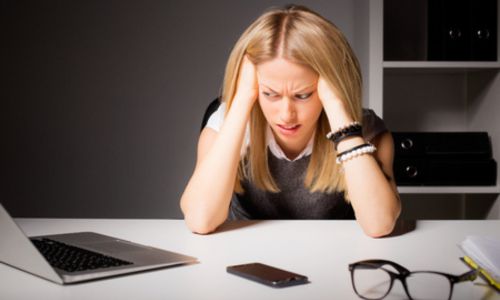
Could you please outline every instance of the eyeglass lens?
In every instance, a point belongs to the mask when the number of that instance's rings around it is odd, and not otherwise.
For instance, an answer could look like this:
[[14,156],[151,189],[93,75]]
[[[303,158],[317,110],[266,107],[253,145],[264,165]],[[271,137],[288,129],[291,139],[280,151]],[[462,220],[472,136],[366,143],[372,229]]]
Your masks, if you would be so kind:
[[358,294],[366,299],[381,299],[388,293],[391,288],[391,278],[389,274],[382,269],[376,268],[355,268],[353,275],[353,281],[355,290]]
[[[440,274],[429,272],[412,272],[406,279],[408,292],[413,300],[445,300],[449,299],[452,287],[448,278]],[[388,272],[381,268],[355,268],[353,275],[354,287],[358,295],[366,299],[382,299],[388,294],[391,289],[391,278]]]
[[451,290],[451,286],[450,282],[447,277],[442,275],[433,273],[425,272],[416,272],[409,274],[411,275],[406,278],[408,291],[412,299],[417,300],[445,299],[449,299],[450,294]]

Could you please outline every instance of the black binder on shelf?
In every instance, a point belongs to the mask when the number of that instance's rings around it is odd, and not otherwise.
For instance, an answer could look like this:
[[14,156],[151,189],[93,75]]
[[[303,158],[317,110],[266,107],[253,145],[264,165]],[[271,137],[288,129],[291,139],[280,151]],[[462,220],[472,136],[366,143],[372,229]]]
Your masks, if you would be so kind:
[[401,186],[487,186],[496,185],[497,165],[492,156],[491,142],[487,132],[392,132],[395,148],[394,173],[397,184]]
[[471,28],[470,45],[470,59],[477,61],[493,61],[497,60],[497,22],[498,14],[497,5],[497,0],[482,0],[480,1],[470,1],[470,24]]
[[432,0],[428,2],[428,34],[429,38],[428,49],[428,60],[435,61],[443,60],[444,61],[464,61],[470,59],[470,51],[469,42],[471,33],[468,6],[468,1],[460,0],[456,1],[446,0]]
[[384,0],[384,60],[389,61],[497,61],[497,0]]

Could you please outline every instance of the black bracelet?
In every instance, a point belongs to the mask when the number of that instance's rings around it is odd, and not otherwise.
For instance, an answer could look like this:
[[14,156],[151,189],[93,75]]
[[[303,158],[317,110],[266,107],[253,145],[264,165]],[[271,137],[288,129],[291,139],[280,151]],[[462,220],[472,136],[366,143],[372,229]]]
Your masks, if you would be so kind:
[[335,147],[337,147],[337,144],[343,139],[349,136],[362,136],[362,128],[361,124],[357,122],[354,122],[349,125],[341,128],[335,132],[329,132],[326,137],[330,140],[335,143]]
[[339,143],[343,140],[350,137],[362,137],[362,131],[361,129],[357,131],[354,131],[347,133],[346,134],[341,136],[334,141],[335,146],[335,150],[337,150],[338,146]]
[[337,154],[337,157],[340,157],[348,153],[353,152],[361,148],[363,148],[367,146],[371,146],[371,144],[369,143],[366,143],[359,145],[347,150]]

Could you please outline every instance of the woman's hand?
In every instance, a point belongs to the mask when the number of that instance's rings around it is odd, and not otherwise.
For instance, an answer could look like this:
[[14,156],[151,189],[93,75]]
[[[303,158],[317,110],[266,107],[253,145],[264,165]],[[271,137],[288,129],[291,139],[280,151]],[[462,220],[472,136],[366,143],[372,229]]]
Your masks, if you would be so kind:
[[320,76],[318,80],[317,87],[318,96],[320,100],[327,115],[331,128],[334,130],[352,122],[353,122],[353,118],[347,112],[344,102],[337,95],[335,91],[324,78]]
[[330,86],[326,80],[322,77],[320,77],[317,84],[318,97],[319,97],[321,102],[325,105],[325,103],[329,102],[338,103],[338,102],[342,103],[341,99],[339,98],[335,92]]
[[239,72],[238,77],[237,89],[235,94],[235,98],[250,101],[252,105],[258,97],[259,90],[258,85],[256,68],[255,66],[246,55],[245,55],[242,61]]

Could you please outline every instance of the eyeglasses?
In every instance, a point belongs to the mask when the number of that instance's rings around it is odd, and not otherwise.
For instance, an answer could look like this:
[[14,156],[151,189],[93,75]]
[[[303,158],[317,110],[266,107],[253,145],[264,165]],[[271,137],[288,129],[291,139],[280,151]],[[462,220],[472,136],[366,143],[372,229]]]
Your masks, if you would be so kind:
[[[402,284],[406,294],[410,300],[431,299],[451,299],[453,290],[454,284],[465,281],[474,281],[477,277],[477,271],[473,270],[460,275],[454,275],[432,271],[410,271],[398,264],[387,260],[367,260],[349,264],[349,269],[351,273],[351,279],[354,290],[359,297],[370,300],[382,299],[388,295],[391,290],[395,279],[400,280]],[[392,267],[396,272],[387,268]]]

